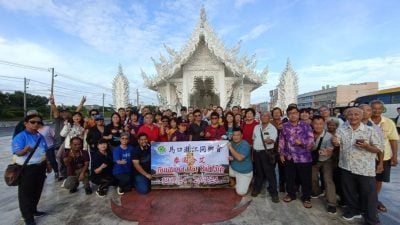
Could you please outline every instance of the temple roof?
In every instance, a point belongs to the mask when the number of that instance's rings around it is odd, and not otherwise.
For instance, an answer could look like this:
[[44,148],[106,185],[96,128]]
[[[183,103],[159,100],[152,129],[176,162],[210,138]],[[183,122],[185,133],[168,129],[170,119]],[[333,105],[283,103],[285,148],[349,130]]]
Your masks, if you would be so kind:
[[255,55],[249,57],[245,55],[239,58],[237,56],[240,50],[241,41],[239,41],[237,45],[229,49],[225,48],[224,44],[209,25],[207,19],[204,7],[202,7],[200,13],[200,19],[193,32],[189,40],[180,52],[178,52],[164,44],[164,47],[169,55],[168,59],[161,54],[160,55],[159,62],[152,58],[154,64],[158,75],[152,77],[148,76],[143,70],[142,75],[146,86],[152,89],[164,81],[172,77],[181,70],[183,65],[185,65],[198,48],[201,39],[204,39],[206,45],[212,54],[231,71],[234,76],[238,77],[242,77],[246,80],[257,85],[260,85],[266,82],[266,78],[269,70],[266,68],[260,73],[255,70],[256,64]]

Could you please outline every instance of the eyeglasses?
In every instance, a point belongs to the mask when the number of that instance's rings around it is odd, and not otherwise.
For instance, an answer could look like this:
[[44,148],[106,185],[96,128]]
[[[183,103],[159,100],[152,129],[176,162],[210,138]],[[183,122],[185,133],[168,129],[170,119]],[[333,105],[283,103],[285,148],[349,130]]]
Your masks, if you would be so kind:
[[128,138],[126,137],[122,137],[119,139],[124,140],[128,140]]
[[194,117],[200,117],[202,115],[198,114],[195,114]]
[[168,120],[164,120],[161,122],[168,122]]
[[211,117],[212,120],[217,119],[219,118],[217,117]]
[[31,124],[41,124],[41,121],[32,120],[28,122]]

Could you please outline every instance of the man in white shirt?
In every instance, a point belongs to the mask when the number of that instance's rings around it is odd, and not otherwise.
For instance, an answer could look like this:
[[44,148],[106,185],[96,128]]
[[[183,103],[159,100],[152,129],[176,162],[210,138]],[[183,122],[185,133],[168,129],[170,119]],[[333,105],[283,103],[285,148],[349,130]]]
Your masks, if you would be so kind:
[[253,146],[254,152],[253,157],[255,169],[256,170],[254,183],[253,187],[252,196],[255,197],[260,193],[262,185],[266,179],[269,184],[268,191],[272,197],[272,201],[276,203],[279,202],[278,194],[277,189],[277,181],[274,167],[275,169],[276,154],[274,151],[274,144],[277,138],[277,130],[270,122],[271,117],[269,112],[263,112],[261,115],[261,123],[255,126],[253,132]]
[[341,172],[342,186],[345,198],[348,205],[346,212],[342,215],[345,220],[351,220],[355,218],[361,218],[361,211],[363,213],[365,224],[378,224],[377,209],[377,194],[375,188],[375,162],[376,154],[380,151],[379,147],[380,145],[379,134],[371,127],[365,126],[361,121],[363,117],[363,110],[354,107],[346,110],[346,114],[347,122],[337,130],[336,137],[333,137],[332,141],[335,146],[340,145],[339,167],[341,168]]

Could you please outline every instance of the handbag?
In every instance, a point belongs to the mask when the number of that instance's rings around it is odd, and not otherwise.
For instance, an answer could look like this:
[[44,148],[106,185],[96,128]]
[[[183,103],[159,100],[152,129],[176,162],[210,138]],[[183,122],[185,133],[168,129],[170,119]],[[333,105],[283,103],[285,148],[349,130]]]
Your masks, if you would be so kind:
[[[265,149],[268,161],[270,164],[274,164],[276,163],[276,159],[277,151],[276,153],[275,148],[271,149],[267,149],[266,146],[265,142],[263,141],[262,141],[264,148]],[[263,135],[261,127],[260,128],[260,134],[262,139],[263,139]]]
[[15,164],[9,164],[6,169],[4,174],[4,178],[5,182],[8,186],[18,186],[20,182],[20,177],[24,169],[29,161],[32,157],[35,151],[39,145],[41,138],[41,136],[39,136],[39,138],[36,143],[34,147],[32,152],[29,155],[22,166],[18,164],[14,163]]
[[321,147],[323,139],[324,138],[326,133],[324,133],[323,137],[320,138],[317,148],[311,152],[312,160],[312,165],[318,164],[317,163],[319,160],[319,151]]

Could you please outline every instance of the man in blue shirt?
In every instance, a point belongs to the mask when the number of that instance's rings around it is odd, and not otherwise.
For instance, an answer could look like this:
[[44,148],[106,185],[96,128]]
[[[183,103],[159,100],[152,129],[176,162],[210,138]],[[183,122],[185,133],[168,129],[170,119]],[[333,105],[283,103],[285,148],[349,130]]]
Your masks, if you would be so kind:
[[[28,156],[34,151],[33,155],[20,175],[20,181],[18,187],[18,200],[21,213],[26,225],[34,225],[35,224],[34,216],[42,216],[46,214],[37,210],[37,206],[41,196],[41,194],[46,176],[46,164],[47,166],[47,172],[51,172],[51,167],[46,158],[47,145],[44,137],[38,132],[42,119],[39,115],[28,115],[24,120],[25,130],[15,136],[12,141],[12,153],[14,154],[16,163],[20,165],[23,165]],[[37,150],[34,149],[37,144]]]
[[236,193],[239,195],[244,197],[242,201],[250,202],[246,196],[249,186],[253,176],[253,169],[252,165],[251,156],[250,146],[243,138],[242,130],[239,128],[234,128],[233,130],[232,141],[228,143],[227,147],[228,147],[230,155],[230,161],[229,176],[236,178]]

